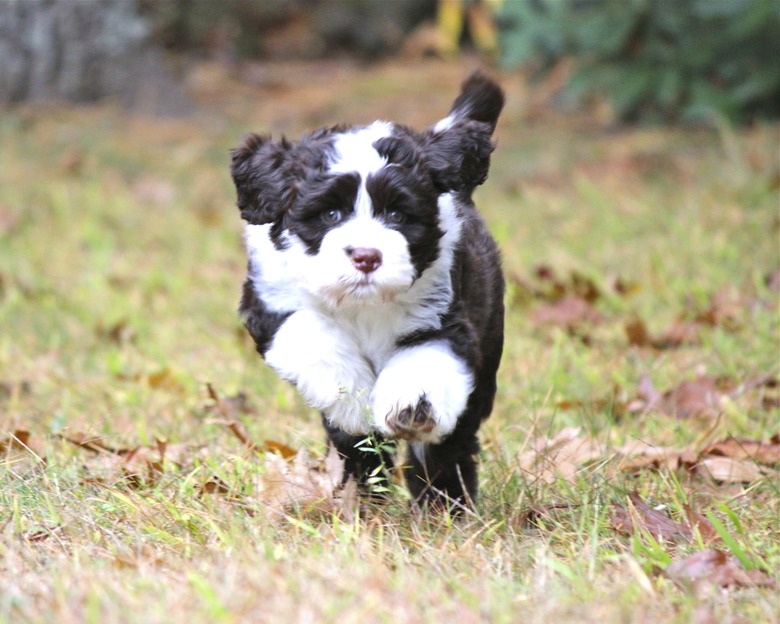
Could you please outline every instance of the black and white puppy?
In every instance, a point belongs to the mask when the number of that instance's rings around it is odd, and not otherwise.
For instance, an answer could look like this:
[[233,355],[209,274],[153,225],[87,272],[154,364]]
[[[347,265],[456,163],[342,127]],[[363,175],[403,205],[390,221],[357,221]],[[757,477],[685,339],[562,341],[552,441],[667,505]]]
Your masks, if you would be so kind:
[[471,199],[474,188],[485,181],[494,144],[491,139],[504,99],[500,86],[478,71],[467,79],[448,116],[421,133],[399,124],[379,122],[363,127],[338,126],[315,131],[294,142],[251,134],[232,154],[232,169],[250,262],[239,310],[261,356],[280,376],[294,384],[308,403],[321,412],[330,442],[345,459],[345,478],[353,474],[359,481],[393,460],[387,455],[355,447],[368,436],[411,441],[405,478],[417,502],[474,504],[477,492],[478,427],[491,411],[496,390],[496,374],[503,346],[503,282],[498,251]]

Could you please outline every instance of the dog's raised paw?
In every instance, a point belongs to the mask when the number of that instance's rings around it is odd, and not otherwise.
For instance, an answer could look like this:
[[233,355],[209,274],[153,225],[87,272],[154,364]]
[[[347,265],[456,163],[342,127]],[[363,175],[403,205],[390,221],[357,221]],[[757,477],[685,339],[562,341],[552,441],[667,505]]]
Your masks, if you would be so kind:
[[396,438],[408,440],[415,440],[426,437],[436,427],[433,406],[423,394],[414,405],[399,406],[386,415],[386,424]]

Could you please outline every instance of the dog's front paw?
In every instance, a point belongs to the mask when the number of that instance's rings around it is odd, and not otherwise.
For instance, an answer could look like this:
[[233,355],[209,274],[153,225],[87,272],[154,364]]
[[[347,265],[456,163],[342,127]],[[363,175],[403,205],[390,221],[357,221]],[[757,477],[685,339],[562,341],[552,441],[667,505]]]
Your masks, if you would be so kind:
[[393,409],[385,416],[385,423],[394,438],[409,440],[421,440],[428,437],[434,429],[436,425],[433,406],[423,393],[415,404],[402,406]]

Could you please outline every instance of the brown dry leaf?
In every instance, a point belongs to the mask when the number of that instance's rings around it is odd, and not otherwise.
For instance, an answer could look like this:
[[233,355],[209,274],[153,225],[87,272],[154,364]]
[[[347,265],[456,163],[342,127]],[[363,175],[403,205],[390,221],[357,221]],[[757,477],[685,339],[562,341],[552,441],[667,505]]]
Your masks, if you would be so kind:
[[0,453],[6,453],[10,451],[25,451],[29,447],[30,439],[30,432],[26,429],[17,429],[7,434],[4,440],[0,440]]
[[180,383],[171,369],[166,367],[151,373],[144,373],[129,375],[119,375],[119,379],[141,383],[155,389],[162,389],[180,394],[184,394],[186,391],[185,387]]
[[622,414],[626,410],[626,405],[620,388],[615,384],[611,393],[602,398],[586,399],[563,399],[556,402],[556,407],[561,410],[569,410],[574,409],[591,411],[606,411],[618,415]]
[[[594,302],[602,296],[601,290],[591,279],[577,271],[572,271],[566,279],[560,278],[552,267],[543,264],[534,267],[533,276],[528,279],[516,274],[509,274],[508,281],[514,286],[515,296],[515,303],[521,305],[532,300],[539,300],[551,303],[555,303],[567,298],[580,299],[590,304]],[[625,287],[624,283],[618,280],[612,287],[620,295],[619,289]]]
[[624,329],[630,346],[651,347],[659,350],[672,349],[688,344],[697,344],[699,339],[698,335],[700,326],[698,323],[685,321],[681,319],[675,320],[672,325],[660,335],[654,336],[650,333],[644,321],[637,317],[625,323]]
[[209,409],[217,411],[224,419],[233,419],[240,414],[250,414],[255,412],[249,401],[248,397],[245,393],[240,392],[233,396],[223,397],[222,398],[210,382],[206,386],[209,397],[213,402]]
[[654,347],[661,350],[678,348],[684,345],[694,345],[699,343],[699,334],[701,327],[701,323],[689,321],[682,319],[676,319],[667,329],[658,336],[652,339],[651,344]]
[[41,527],[24,532],[18,535],[21,539],[27,542],[39,542],[44,541],[63,529],[62,524],[49,527]]
[[95,332],[98,336],[115,344],[121,345],[134,342],[136,338],[136,332],[129,324],[126,318],[107,326],[98,323],[95,328]]
[[658,392],[647,374],[643,375],[640,381],[636,399],[626,402],[627,412],[639,412],[645,414],[653,409],[681,419],[696,417],[710,417],[720,415],[724,399],[735,398],[754,388],[763,387],[775,387],[777,382],[775,374],[765,374],[738,384],[732,379],[702,375],[694,379],[684,381],[664,393]]
[[688,523],[693,530],[698,530],[700,536],[705,545],[709,545],[715,542],[721,541],[721,538],[717,531],[708,518],[695,510],[689,505],[685,503],[684,508],[686,512]]
[[636,399],[628,403],[627,408],[628,412],[637,412],[646,413],[652,410],[657,410],[680,419],[704,415],[712,416],[719,414],[721,401],[724,395],[718,387],[721,381],[711,377],[701,376],[693,380],[684,381],[672,389],[664,393],[657,391],[647,375],[643,375],[639,385]]
[[201,493],[214,494],[231,494],[231,491],[228,485],[221,479],[217,476],[213,476],[205,482],[201,488]]
[[279,454],[286,459],[290,459],[296,456],[297,452],[287,445],[271,440],[265,440],[264,444],[266,451]]
[[44,455],[44,440],[32,435],[28,429],[17,429],[6,434],[5,439],[0,439],[0,462],[9,467],[11,471],[18,474],[45,466],[46,462]]
[[631,535],[638,529],[644,529],[659,542],[674,541],[680,539],[689,540],[692,536],[692,532],[689,526],[673,521],[663,513],[650,507],[635,491],[629,494],[630,503],[628,508],[613,502],[613,514],[610,518],[610,522],[613,529],[620,533]]
[[151,387],[157,389],[163,389],[180,393],[184,393],[185,390],[181,383],[177,380],[175,374],[167,367],[145,376],[146,383]]
[[256,481],[254,499],[259,501],[272,512],[284,514],[287,509],[298,508],[344,514],[353,513],[357,495],[352,486],[341,488],[343,472],[343,460],[335,449],[331,448],[325,458],[321,460],[314,459],[306,449],[301,449],[290,462],[277,453],[268,453],[264,456],[265,464],[265,472]]
[[720,410],[721,399],[725,395],[718,389],[718,381],[711,377],[701,376],[693,380],[684,381],[675,388],[665,393],[660,408],[664,411],[680,419],[703,415],[716,415]]
[[555,519],[556,511],[562,509],[577,509],[579,505],[568,503],[549,503],[547,504],[536,504],[522,510],[513,518],[513,523],[521,527],[526,526],[537,528],[544,528],[543,523],[543,518]]
[[626,322],[624,328],[628,339],[629,345],[634,346],[644,347],[652,345],[653,341],[645,324],[641,319],[636,318]]
[[559,326],[572,330],[583,323],[596,324],[602,322],[605,318],[584,298],[577,295],[569,295],[555,302],[544,305],[538,308],[532,313],[531,317],[534,323]]
[[677,449],[650,445],[643,441],[635,440],[615,449],[621,457],[617,465],[617,470],[633,471],[644,468],[676,470],[683,467],[691,467],[697,460],[699,455],[689,448]]
[[722,457],[714,456],[704,458],[694,466],[694,470],[697,474],[710,477],[715,481],[723,483],[749,483],[760,479],[770,472],[767,470],[762,470],[758,465],[753,462],[739,460],[728,457]]
[[209,420],[211,423],[222,424],[243,444],[249,449],[262,453],[277,453],[287,460],[297,456],[297,451],[282,443],[272,440],[265,440],[262,446],[253,442],[246,428],[237,418],[239,413],[250,413],[254,411],[249,404],[246,393],[239,393],[232,397],[220,397],[216,390],[211,384],[207,382],[207,390],[210,398],[213,402],[209,409],[217,411],[222,418]]
[[167,464],[172,464],[182,468],[202,448],[184,443],[170,444],[166,441],[158,439],[154,447],[141,445],[130,448],[116,448],[108,446],[98,438],[78,432],[63,438],[67,441],[93,453],[93,456],[82,462],[92,477],[98,481],[125,479],[133,486],[140,486],[144,483],[155,483]]
[[724,288],[711,296],[708,307],[703,310],[693,310],[685,313],[673,321],[671,325],[660,334],[655,336],[651,335],[643,321],[637,318],[626,323],[625,329],[630,346],[651,347],[659,350],[670,349],[675,349],[685,345],[698,344],[700,340],[700,332],[703,327],[720,327],[728,331],[737,331],[740,326],[740,319],[747,304],[740,295],[732,290]]
[[776,582],[767,574],[759,569],[746,571],[735,557],[717,549],[709,548],[702,551],[697,552],[681,560],[672,562],[664,571],[665,576],[685,586],[691,587],[695,590],[701,590],[710,587],[777,587]]
[[521,454],[518,460],[521,469],[538,480],[550,483],[558,478],[573,481],[581,470],[580,465],[586,462],[602,458],[605,454],[605,448],[603,444],[589,437],[580,435],[581,428],[574,426],[564,427],[553,439],[546,438],[535,441],[533,447]]
[[766,464],[780,464],[780,434],[776,434],[768,441],[763,441],[730,437],[707,446],[701,451],[701,455],[710,455],[728,457],[739,460],[749,459]]

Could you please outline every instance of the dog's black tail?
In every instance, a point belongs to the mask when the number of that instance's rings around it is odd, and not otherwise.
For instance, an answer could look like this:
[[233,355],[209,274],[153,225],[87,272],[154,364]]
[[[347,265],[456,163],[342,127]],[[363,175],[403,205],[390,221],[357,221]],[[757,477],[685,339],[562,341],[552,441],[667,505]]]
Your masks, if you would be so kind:
[[486,74],[478,70],[471,73],[462,84],[460,94],[456,99],[447,117],[438,122],[434,127],[435,132],[443,131],[458,121],[464,119],[470,119],[488,124],[492,133],[495,129],[498,118],[504,105],[504,93],[500,86]]

